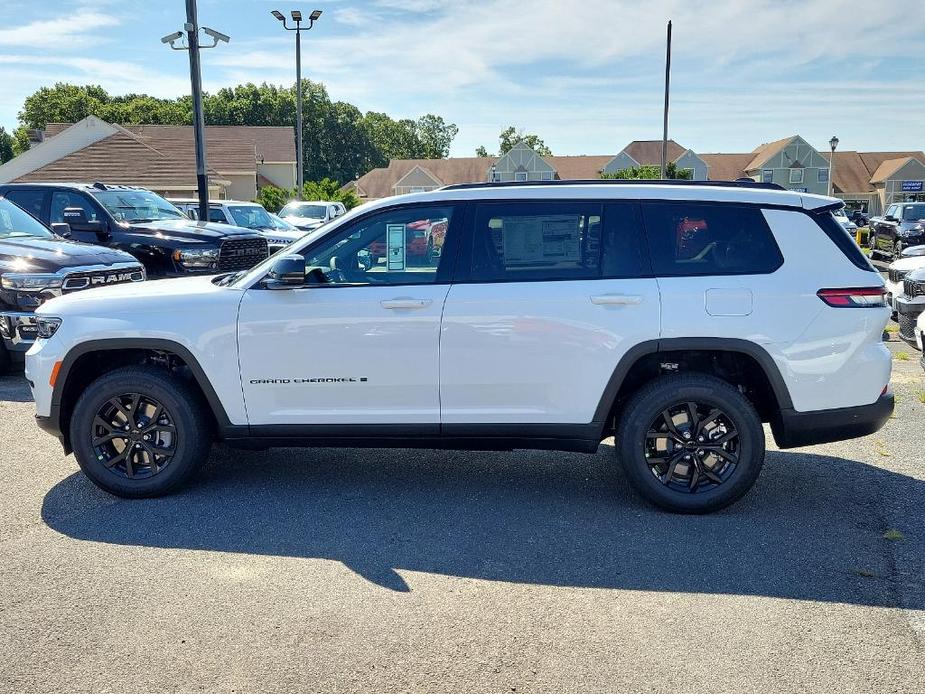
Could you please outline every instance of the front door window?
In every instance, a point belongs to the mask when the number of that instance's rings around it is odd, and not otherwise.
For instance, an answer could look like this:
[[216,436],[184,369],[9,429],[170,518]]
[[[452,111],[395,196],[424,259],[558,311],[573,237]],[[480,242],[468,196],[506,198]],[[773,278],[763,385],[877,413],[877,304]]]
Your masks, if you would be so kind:
[[447,230],[453,218],[453,206],[418,206],[379,213],[349,226],[306,255],[307,270],[319,285],[405,285],[430,284],[449,279],[449,270],[443,250]]

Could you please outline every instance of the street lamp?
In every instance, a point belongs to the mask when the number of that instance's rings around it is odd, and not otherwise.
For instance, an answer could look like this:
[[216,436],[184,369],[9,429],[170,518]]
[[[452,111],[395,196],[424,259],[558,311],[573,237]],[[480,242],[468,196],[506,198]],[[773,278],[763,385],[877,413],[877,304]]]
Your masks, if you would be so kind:
[[297,199],[301,200],[303,193],[303,169],[304,165],[303,156],[302,113],[301,55],[301,32],[310,30],[315,22],[322,14],[322,10],[313,10],[309,16],[309,24],[306,28],[301,26],[303,18],[300,10],[292,10],[290,14],[296,26],[292,27],[288,26],[285,16],[277,10],[272,10],[271,14],[282,23],[285,30],[296,32],[296,53],[297,99],[296,131],[297,167]]
[[829,143],[831,151],[828,190],[828,195],[831,197],[834,193],[834,154],[839,142],[838,136],[834,136],[830,139]]
[[186,50],[189,54],[190,72],[193,107],[195,153],[197,170],[197,187],[199,207],[199,220],[209,220],[208,186],[205,145],[204,120],[202,101],[200,58],[200,48],[213,48],[220,42],[229,43],[230,36],[206,27],[200,29],[213,40],[211,44],[200,45],[196,0],[186,0],[186,22],[183,28],[186,33],[186,45],[178,46],[174,44],[183,37],[183,32],[178,31],[163,37],[160,41],[174,50]]

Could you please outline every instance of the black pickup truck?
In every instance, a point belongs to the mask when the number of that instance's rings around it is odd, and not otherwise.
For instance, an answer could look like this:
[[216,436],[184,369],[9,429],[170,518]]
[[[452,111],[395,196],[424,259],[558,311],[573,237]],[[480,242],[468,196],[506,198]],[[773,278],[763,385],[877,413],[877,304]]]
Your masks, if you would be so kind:
[[54,297],[93,287],[146,280],[144,267],[134,257],[121,251],[68,240],[68,224],[55,225],[54,232],[8,200],[0,199],[0,375],[6,371],[13,360],[20,360],[38,335],[40,326],[33,313],[42,303]]
[[68,223],[72,239],[126,251],[143,263],[150,277],[169,277],[246,270],[268,257],[267,239],[255,231],[229,225],[191,220],[161,196],[143,188],[99,183],[19,183],[0,185],[0,196],[9,199],[46,224]]
[[888,208],[884,216],[871,218],[869,224],[869,244],[872,255],[882,254],[895,259],[902,257],[902,249],[925,244],[925,203],[921,202],[891,204]]

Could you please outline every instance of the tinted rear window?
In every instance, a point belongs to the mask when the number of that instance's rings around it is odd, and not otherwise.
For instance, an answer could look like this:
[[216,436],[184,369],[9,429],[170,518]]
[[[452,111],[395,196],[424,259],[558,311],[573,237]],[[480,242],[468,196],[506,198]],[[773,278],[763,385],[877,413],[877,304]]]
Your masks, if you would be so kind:
[[782,265],[783,259],[772,233],[760,209],[752,206],[679,202],[644,203],[643,214],[654,274],[661,276],[679,276],[764,274],[773,272]]

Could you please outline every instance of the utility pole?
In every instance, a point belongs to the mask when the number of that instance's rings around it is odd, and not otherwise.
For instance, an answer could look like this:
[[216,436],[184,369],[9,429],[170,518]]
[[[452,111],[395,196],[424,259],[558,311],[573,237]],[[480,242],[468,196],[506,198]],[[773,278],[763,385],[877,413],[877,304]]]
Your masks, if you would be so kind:
[[667,153],[668,131],[669,105],[670,72],[671,56],[671,47],[672,23],[669,19],[667,26],[666,60],[665,65],[664,111],[663,116],[663,131],[661,161],[661,179],[665,180],[667,176]]
[[200,46],[199,31],[196,0],[186,0],[186,22],[183,27],[186,33],[187,45],[178,47],[174,43],[183,37],[183,32],[178,31],[162,38],[161,42],[167,44],[174,50],[186,50],[189,56],[191,88],[193,107],[193,123],[197,177],[198,205],[199,219],[207,222],[209,218],[209,201],[204,122],[202,99],[200,57],[200,48],[213,48],[221,41],[226,43],[230,42],[230,37],[222,33],[207,27],[200,28],[214,41],[211,45]]

